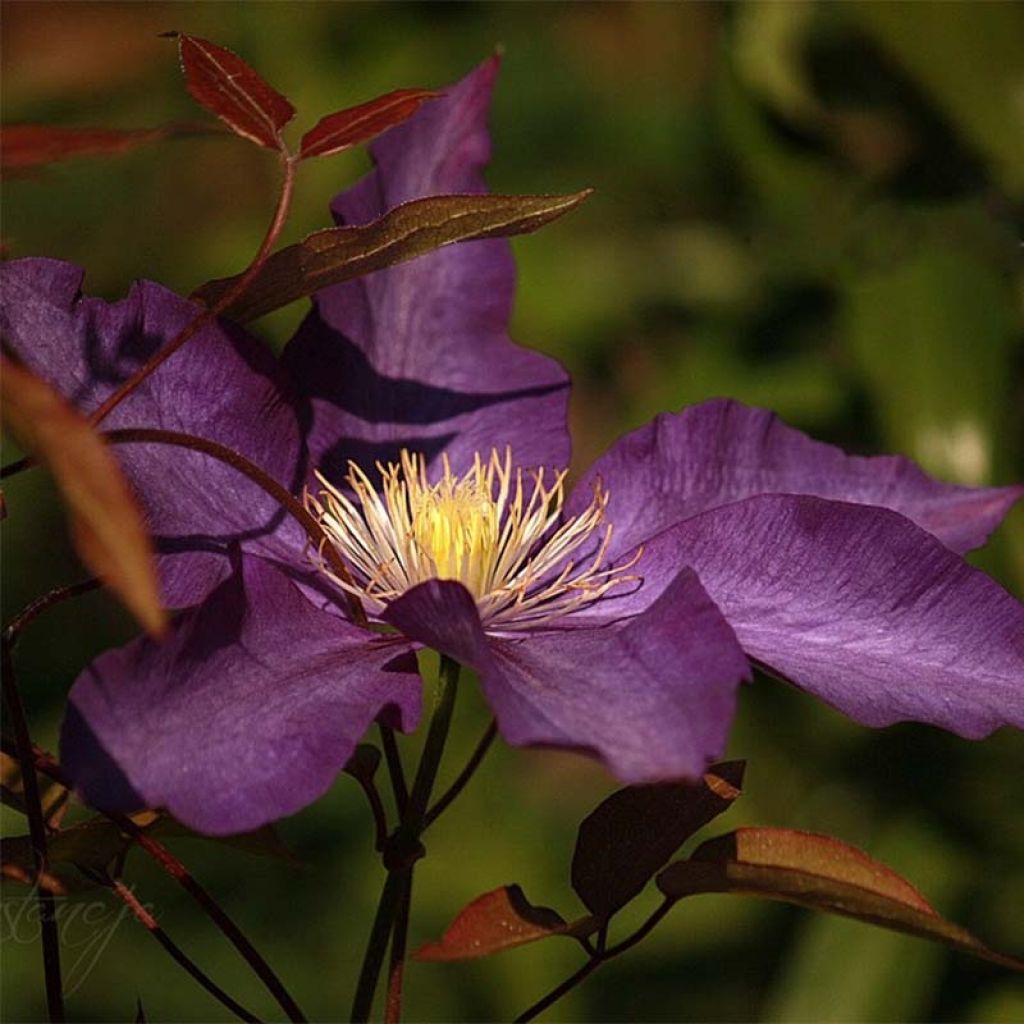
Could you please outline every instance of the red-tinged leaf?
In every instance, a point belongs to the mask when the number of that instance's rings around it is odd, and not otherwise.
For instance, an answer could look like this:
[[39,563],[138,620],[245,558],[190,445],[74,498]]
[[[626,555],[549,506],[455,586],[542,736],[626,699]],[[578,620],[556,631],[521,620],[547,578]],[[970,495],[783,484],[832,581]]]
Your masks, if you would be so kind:
[[138,506],[109,447],[83,417],[46,383],[13,362],[2,358],[0,380],[3,419],[20,441],[51,469],[69,509],[72,537],[83,562],[109,585],[149,633],[160,636],[167,622],[160,604],[151,544]]
[[591,913],[606,917],[614,913],[638,894],[655,874],[690,836],[727,809],[740,794],[745,762],[724,762],[710,768],[700,783],[670,783],[629,787],[618,791],[601,803],[581,824],[573,858],[571,875],[573,887]]
[[0,134],[0,172],[5,177],[24,175],[37,167],[77,156],[119,155],[147,143],[175,137],[209,134],[208,126],[174,123],[151,129],[125,130],[83,128],[36,124],[19,124],[5,126]]
[[466,906],[448,928],[439,942],[425,944],[414,955],[415,959],[425,961],[452,961],[478,958],[556,935],[581,938],[593,933],[600,926],[596,918],[585,918],[569,924],[553,909],[531,905],[518,885],[509,885],[485,893]]
[[299,159],[335,154],[350,147],[367,141],[410,117],[425,101],[442,95],[434,91],[415,89],[405,89],[394,91],[362,104],[341,110],[326,116],[304,135],[301,141]]
[[[251,321],[329,285],[373,272],[456,242],[529,233],[579,206],[591,193],[590,189],[574,194],[550,196],[461,195],[428,197],[400,205],[370,224],[327,229],[274,253],[265,263],[245,292],[229,305],[225,314],[240,322]],[[214,280],[198,288],[192,297],[210,306],[236,284],[237,278]]]
[[188,91],[197,102],[215,115],[237,134],[268,148],[285,152],[280,130],[294,117],[295,109],[288,99],[272,88],[254,69],[234,52],[201,38],[178,33],[180,58]]
[[969,932],[941,917],[910,882],[856,848],[824,835],[774,828],[744,828],[701,845],[689,860],[673,863],[658,875],[657,883],[662,892],[674,900],[705,892],[733,892],[789,902],[813,909],[834,913],[939,942],[1014,969],[1024,970],[1024,961],[994,952]]

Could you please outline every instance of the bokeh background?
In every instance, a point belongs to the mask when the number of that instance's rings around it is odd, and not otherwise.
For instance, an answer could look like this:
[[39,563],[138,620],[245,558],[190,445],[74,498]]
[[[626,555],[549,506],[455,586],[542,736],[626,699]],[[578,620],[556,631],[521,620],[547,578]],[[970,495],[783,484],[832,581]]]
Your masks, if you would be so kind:
[[[578,466],[652,414],[720,394],[775,408],[788,422],[859,452],[904,451],[947,480],[1001,483],[1024,477],[1024,271],[1020,241],[1024,191],[1024,6],[1011,4],[321,3],[8,3],[3,10],[3,120],[131,128],[202,117],[181,86],[168,28],[200,34],[237,50],[294,100],[306,127],[322,113],[401,86],[444,87],[502,44],[506,55],[493,110],[492,188],[510,192],[598,191],[578,213],[514,244],[521,274],[513,336],[564,361],[576,379],[573,412]],[[750,760],[745,796],[716,830],[757,823],[833,832],[905,872],[943,912],[1006,951],[1024,954],[1024,739],[1008,730],[974,744],[916,725],[869,732],[783,685],[763,679],[745,690],[730,753]],[[550,1020],[1017,1021],[1024,1019],[1024,982],[996,967],[863,925],[736,897],[706,896],[681,907],[637,950],[604,968],[550,1014]],[[243,267],[259,241],[274,197],[274,157],[238,140],[178,140],[113,158],[75,160],[3,187],[3,235],[8,255],[54,255],[85,265],[89,292],[116,299],[140,276],[183,291]],[[361,793],[344,777],[322,801],[279,826],[293,862],[190,839],[173,846],[267,954],[314,1020],[343,1019],[381,880]],[[431,835],[418,876],[412,942],[434,938],[460,907],[487,888],[518,880],[534,901],[577,912],[567,878],[576,824],[613,786],[600,769],[580,758],[498,747],[472,787]],[[65,928],[70,1013],[76,1020],[131,1020],[140,997],[150,1021],[222,1020],[226,1016],[136,924],[88,891],[68,905],[91,908],[108,926]],[[576,946],[555,940],[468,965],[413,965],[407,978],[409,1020],[510,1018],[579,964]],[[88,657],[133,632],[112,601],[97,593],[48,614],[21,643],[18,665],[37,740],[53,749],[65,691]],[[9,486],[2,591],[5,618],[47,587],[81,577],[48,481],[28,473]],[[269,1019],[276,1010],[232,950],[173,885],[133,854],[128,875],[169,932],[226,988]],[[13,1021],[44,1018],[38,948],[23,941],[22,890],[5,888],[2,1018]],[[327,224],[327,201],[368,166],[360,152],[304,166],[288,240]],[[1024,509],[1019,508],[976,562],[1024,595]],[[487,721],[480,699],[466,687],[449,766],[458,766]],[[305,310],[300,303],[255,325],[271,345],[280,347]],[[6,834],[24,831],[23,818],[4,808]]]

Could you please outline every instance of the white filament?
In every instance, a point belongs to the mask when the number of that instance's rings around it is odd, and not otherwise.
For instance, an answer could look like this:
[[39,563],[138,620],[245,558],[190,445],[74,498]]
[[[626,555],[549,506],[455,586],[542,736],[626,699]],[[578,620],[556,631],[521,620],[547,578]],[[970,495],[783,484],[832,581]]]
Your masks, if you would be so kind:
[[[613,528],[603,522],[609,498],[598,483],[587,510],[557,526],[564,500],[565,470],[546,483],[543,468],[525,474],[513,468],[510,448],[502,456],[494,449],[485,463],[478,453],[470,470],[460,477],[452,472],[447,456],[442,456],[443,473],[437,484],[428,482],[425,457],[402,450],[399,463],[377,464],[381,482],[376,486],[363,470],[350,461],[348,479],[355,502],[316,473],[323,487],[319,499],[307,491],[304,501],[351,572],[352,582],[339,578],[320,558],[321,569],[342,589],[358,597],[371,615],[379,615],[388,603],[418,584],[434,578],[461,582],[475,599],[484,626],[517,630],[546,623],[598,599],[611,588],[638,579],[625,573],[635,564],[640,552],[627,564],[611,568],[603,566]],[[580,566],[570,557],[599,532],[595,549]]]

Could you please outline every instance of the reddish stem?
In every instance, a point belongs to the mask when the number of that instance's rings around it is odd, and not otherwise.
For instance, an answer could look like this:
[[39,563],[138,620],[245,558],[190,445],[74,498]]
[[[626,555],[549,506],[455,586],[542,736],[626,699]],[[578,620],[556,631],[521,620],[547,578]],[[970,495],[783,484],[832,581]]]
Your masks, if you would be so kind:
[[[191,875],[185,866],[174,855],[129,818],[117,812],[99,811],[134,840],[165,872],[182,886],[202,908],[257,974],[293,1024],[306,1024],[306,1017],[267,963],[224,910]],[[72,784],[52,755],[37,748],[32,748],[32,759],[35,769],[70,789]]]
[[167,934],[155,919],[139,901],[131,890],[118,879],[106,878],[102,882],[121,899],[137,919],[153,936],[170,956],[177,963],[210,994],[241,1020],[255,1024],[260,1024],[259,1018],[237,1002],[202,971]]
[[403,888],[399,898],[399,904],[393,927],[385,1008],[385,1024],[398,1024],[401,1018],[402,993],[413,880],[413,869],[409,868],[403,875]]
[[201,330],[211,323],[241,295],[262,268],[287,219],[294,190],[296,163],[287,153],[281,153],[281,160],[284,172],[281,191],[272,220],[256,255],[246,270],[215,304],[194,319],[166,345],[152,357],[90,414],[89,421],[94,426],[100,422],[161,365]]
[[[321,552],[339,578],[350,584],[352,580],[347,567],[315,519],[300,501],[278,482],[239,453],[214,441],[185,433],[149,428],[126,428],[105,432],[104,437],[111,443],[155,443],[181,447],[200,452],[225,463],[244,475],[263,490],[299,522],[313,546]],[[353,594],[346,592],[349,608],[355,622],[365,628],[369,625],[360,601]]]

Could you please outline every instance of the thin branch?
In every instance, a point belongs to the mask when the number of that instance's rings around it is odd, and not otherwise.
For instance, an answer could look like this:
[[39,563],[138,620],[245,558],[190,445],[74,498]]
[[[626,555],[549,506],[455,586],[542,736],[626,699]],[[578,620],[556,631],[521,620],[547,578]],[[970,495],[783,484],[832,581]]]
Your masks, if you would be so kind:
[[139,901],[131,890],[118,879],[107,877],[101,882],[113,891],[125,904],[137,919],[153,936],[171,957],[177,963],[210,994],[241,1020],[255,1024],[260,1024],[260,1019],[236,1001],[203,972],[166,933],[156,920]]
[[477,770],[497,735],[497,726],[496,721],[492,719],[463,769],[448,789],[427,812],[424,823],[424,830],[431,825],[451,804],[460,794]]
[[378,722],[381,741],[383,747],[394,796],[395,804],[399,819],[404,816],[408,800],[408,790],[401,758],[393,729]]
[[280,235],[290,208],[294,188],[296,164],[287,154],[282,154],[283,179],[280,195],[270,224],[255,257],[233,286],[211,307],[194,319],[166,345],[153,356],[120,387],[110,395],[89,417],[90,423],[95,426],[100,422],[160,366],[192,338],[212,322],[242,294],[264,265],[274,243]]
[[[47,833],[33,757],[33,748],[24,709],[16,682],[11,648],[5,637],[0,644],[2,648],[2,686],[14,732],[32,846],[35,877],[40,880],[47,878]],[[61,973],[59,938],[53,893],[43,884],[36,884],[36,892],[40,914],[40,927],[46,996],[49,1018],[52,1022],[63,1022],[65,1018]]]
[[[182,886],[202,908],[225,936],[235,947],[272,994],[293,1024],[305,1024],[306,1018],[269,965],[228,915],[174,855],[129,818],[119,813],[100,810],[100,812],[134,840],[165,872]],[[32,757],[36,770],[70,788],[72,784],[54,758],[44,751],[34,748]]]
[[[157,369],[192,338],[212,322],[242,294],[262,268],[274,244],[279,237],[289,212],[293,195],[297,162],[285,153],[282,157],[283,180],[279,197],[270,223],[255,257],[235,283],[215,304],[198,315],[111,394],[89,415],[89,423],[96,426]],[[0,480],[36,465],[33,457],[27,456],[0,468]]]
[[34,600],[12,619],[3,632],[5,641],[13,648],[21,632],[35,621],[38,616],[48,609],[65,601],[99,588],[102,584],[97,578],[91,578],[77,583],[56,588]]
[[602,962],[601,958],[596,957],[587,961],[575,972],[545,996],[530,1007],[515,1019],[516,1024],[521,1024],[532,1020],[560,999],[587,978]]
[[386,814],[380,794],[373,779],[354,774],[352,776],[362,789],[370,807],[375,827],[375,851],[380,852],[384,849],[388,832]]
[[[354,585],[349,570],[315,518],[291,492],[272,477],[238,452],[217,442],[187,433],[151,428],[127,428],[108,431],[103,435],[113,444],[154,443],[180,447],[200,452],[228,465],[244,475],[263,490],[292,516],[302,527],[313,546],[321,551],[336,575],[350,585]],[[368,624],[366,615],[357,597],[346,591],[349,608],[355,622],[365,628]]]
[[605,950],[602,955],[602,959],[609,959],[621,955],[644,939],[661,921],[673,907],[677,900],[670,898],[666,898],[641,926],[631,935],[617,944]]
[[676,901],[671,898],[666,898],[641,926],[629,936],[614,946],[605,948],[607,933],[607,921],[598,935],[597,946],[590,958],[580,968],[516,1018],[516,1024],[533,1020],[576,987],[605,962],[624,953],[644,939],[660,922],[674,905]]

